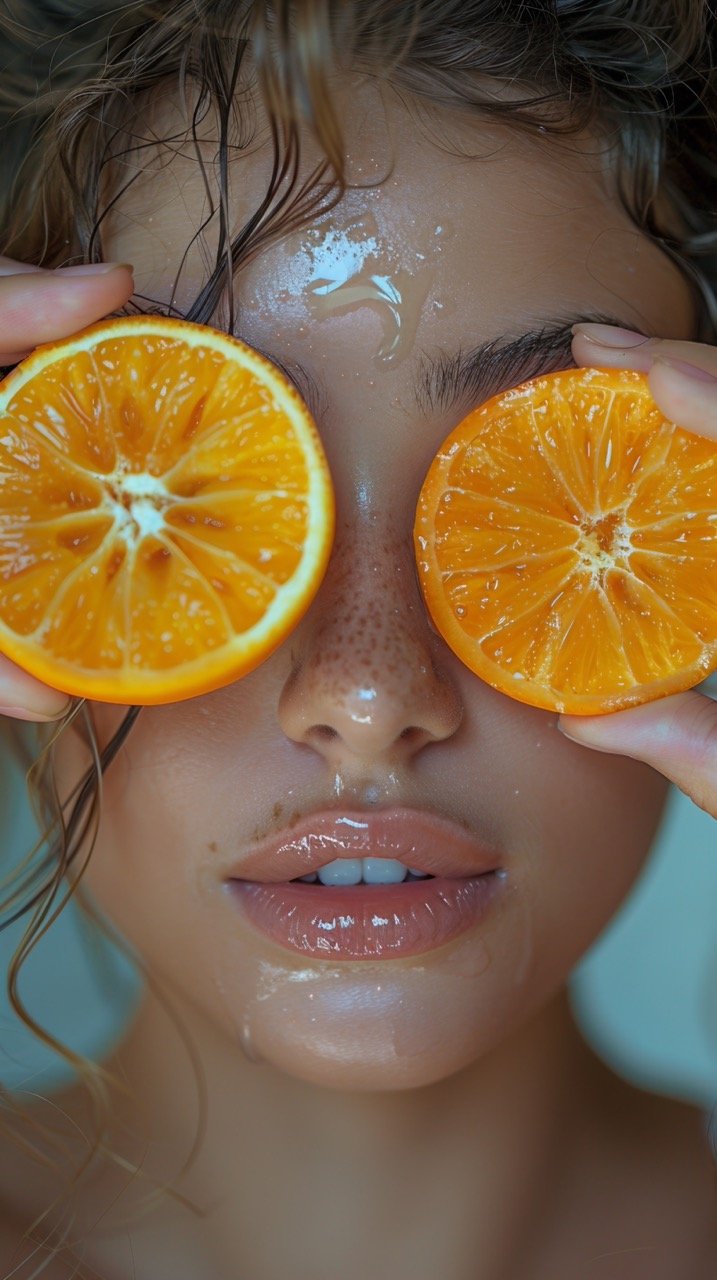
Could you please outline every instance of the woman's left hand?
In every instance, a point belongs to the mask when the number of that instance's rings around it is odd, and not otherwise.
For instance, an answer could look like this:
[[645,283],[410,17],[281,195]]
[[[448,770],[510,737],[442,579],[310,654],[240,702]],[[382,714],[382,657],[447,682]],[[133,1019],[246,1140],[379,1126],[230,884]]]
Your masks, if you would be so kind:
[[[595,749],[640,759],[664,774],[704,810],[717,818],[717,701],[693,690],[604,716],[586,717],[560,716],[557,727],[572,740]],[[717,347],[685,341],[655,339],[609,326],[587,324],[574,326],[573,357],[578,366],[616,367],[641,370],[648,373],[651,393],[664,416],[691,431],[717,439]]]

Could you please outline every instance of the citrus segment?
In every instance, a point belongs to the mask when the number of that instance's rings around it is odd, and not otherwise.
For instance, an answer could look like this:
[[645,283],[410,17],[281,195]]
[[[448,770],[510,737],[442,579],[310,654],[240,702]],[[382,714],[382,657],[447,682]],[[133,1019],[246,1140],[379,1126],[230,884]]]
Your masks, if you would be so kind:
[[103,701],[144,704],[180,700],[220,687],[255,667],[281,642],[308,607],[323,577],[333,537],[333,492],[324,453],[309,411],[285,377],[268,361],[240,341],[208,327],[155,316],[109,319],[65,340],[40,347],[0,384],[0,649],[30,673],[62,691]]
[[419,579],[429,611],[440,633],[461,660],[487,683],[517,699],[539,707],[576,714],[599,714],[656,698],[695,685],[717,667],[717,442],[685,432],[663,417],[651,397],[645,375],[633,371],[574,369],[540,377],[499,395],[470,414],[445,441],[428,471],[418,502],[414,534]]

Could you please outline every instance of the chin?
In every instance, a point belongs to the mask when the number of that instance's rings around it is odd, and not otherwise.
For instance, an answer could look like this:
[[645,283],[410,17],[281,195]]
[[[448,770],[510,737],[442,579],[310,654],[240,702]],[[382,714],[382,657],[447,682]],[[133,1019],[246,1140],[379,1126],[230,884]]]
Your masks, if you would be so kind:
[[298,1081],[343,1093],[359,1092],[364,1093],[393,1092],[416,1089],[435,1084],[454,1075],[468,1067],[475,1058],[474,1053],[461,1055],[452,1044],[439,1051],[434,1049],[408,1057],[399,1055],[393,1046],[376,1041],[372,1045],[316,1041],[308,1044],[278,1037],[263,1046],[261,1053],[255,1048],[252,1059]]
[[222,971],[221,1027],[249,1063],[268,1066],[298,1080],[333,1090],[376,1092],[421,1088],[449,1078],[494,1051],[527,1017],[544,995],[521,946],[488,946],[479,930],[431,954],[400,961],[351,963],[301,962],[275,955],[270,962],[263,957],[252,970],[246,964]]

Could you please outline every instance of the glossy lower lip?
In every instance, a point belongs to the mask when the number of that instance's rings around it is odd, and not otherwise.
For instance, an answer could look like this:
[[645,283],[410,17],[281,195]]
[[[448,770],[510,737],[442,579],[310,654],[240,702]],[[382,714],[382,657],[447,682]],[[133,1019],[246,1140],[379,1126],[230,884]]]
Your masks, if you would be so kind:
[[430,879],[392,885],[325,886],[318,884],[229,880],[228,889],[244,915],[262,933],[291,952],[332,961],[396,959],[422,954],[440,947],[481,922],[502,883],[501,873],[489,872],[475,877]]

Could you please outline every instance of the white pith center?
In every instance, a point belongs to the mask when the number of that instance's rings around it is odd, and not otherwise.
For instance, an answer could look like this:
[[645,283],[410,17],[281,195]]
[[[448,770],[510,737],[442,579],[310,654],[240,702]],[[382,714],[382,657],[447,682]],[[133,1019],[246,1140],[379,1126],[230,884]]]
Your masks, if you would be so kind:
[[582,567],[589,570],[594,577],[598,577],[606,571],[613,568],[629,569],[629,560],[633,547],[631,541],[632,530],[625,520],[625,511],[622,509],[596,519],[587,517],[581,527],[578,545]]
[[135,473],[115,471],[112,475],[105,478],[106,506],[115,518],[115,530],[131,544],[148,535],[159,533],[165,528],[163,510],[174,500],[161,480],[144,472]]

